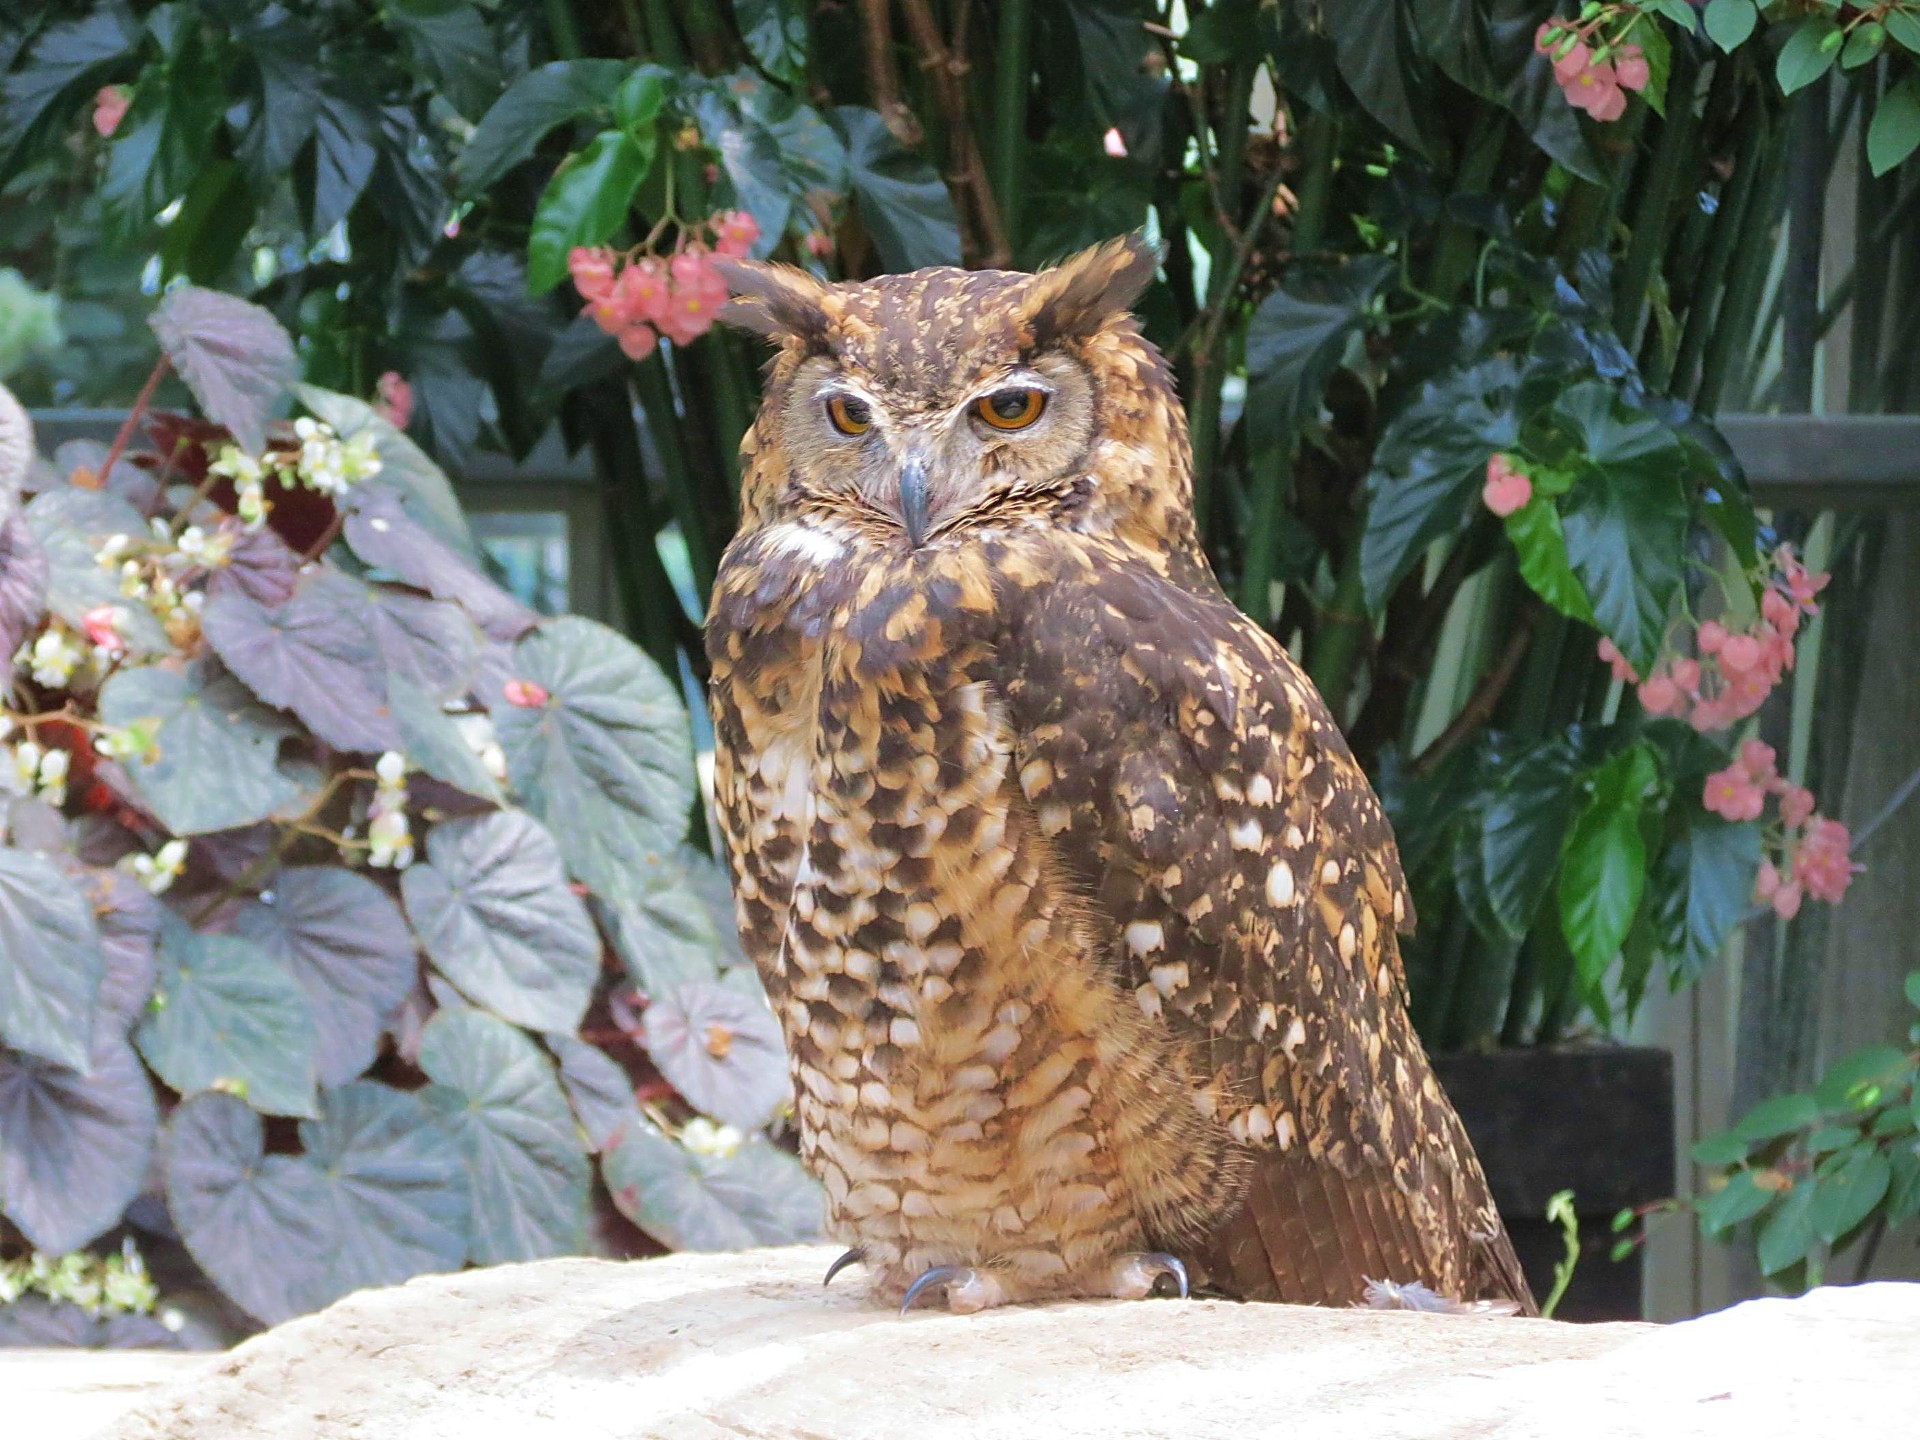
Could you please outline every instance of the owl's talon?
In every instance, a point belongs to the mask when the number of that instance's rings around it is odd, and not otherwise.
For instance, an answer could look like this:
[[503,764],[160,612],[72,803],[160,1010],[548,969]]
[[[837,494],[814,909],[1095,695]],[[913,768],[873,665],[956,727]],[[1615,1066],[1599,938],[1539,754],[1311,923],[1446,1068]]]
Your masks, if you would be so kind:
[[837,1274],[846,1267],[865,1261],[865,1247],[855,1247],[848,1250],[831,1263],[823,1279],[823,1288],[830,1285]]
[[1128,1299],[1147,1298],[1152,1292],[1156,1281],[1162,1274],[1171,1277],[1177,1286],[1179,1298],[1188,1299],[1190,1291],[1189,1279],[1185,1264],[1177,1257],[1167,1252],[1149,1252],[1124,1256],[1115,1266],[1111,1290],[1115,1298]]
[[1008,1297],[999,1281],[989,1273],[967,1266],[943,1265],[930,1268],[914,1281],[905,1293],[899,1310],[903,1317],[925,1291],[936,1285],[945,1285],[949,1309],[955,1314],[969,1314],[1005,1303]]

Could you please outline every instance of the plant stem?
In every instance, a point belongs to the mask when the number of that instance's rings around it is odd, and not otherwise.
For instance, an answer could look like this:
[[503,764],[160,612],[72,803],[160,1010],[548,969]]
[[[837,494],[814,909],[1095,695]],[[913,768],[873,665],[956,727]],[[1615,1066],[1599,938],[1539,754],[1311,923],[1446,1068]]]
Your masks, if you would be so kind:
[[548,30],[556,55],[564,60],[578,59],[582,53],[577,26],[569,0],[546,0],[545,9]]
[[[1734,357],[1744,355],[1765,284],[1772,248],[1751,236],[1741,251],[1731,273],[1715,327],[1715,333],[1702,364],[1700,381],[1695,397],[1695,408],[1707,416],[1716,413]],[[1757,182],[1750,221],[1770,234],[1785,181],[1787,145],[1774,142],[1767,153],[1764,173]]]
[[701,508],[698,481],[682,447],[683,431],[668,380],[665,357],[658,352],[634,368],[635,387],[665,473],[664,480],[671,507],[683,533],[696,586],[701,597],[710,594],[716,568]]
[[1032,18],[1028,0],[1001,0],[994,66],[994,103],[991,176],[1007,240],[1017,254],[1020,245],[1028,94],[1030,79],[1029,53]]
[[118,430],[102,465],[99,479],[104,486],[129,444],[134,433],[150,406],[158,387],[172,364],[167,354],[163,351]]
[[587,437],[599,478],[615,556],[615,577],[627,627],[658,666],[671,676],[677,671],[678,642],[673,622],[680,608],[659,558],[648,498],[646,478],[626,385],[616,376],[599,382],[585,402],[588,408]]
[[[1507,129],[1506,112],[1488,105],[1481,110],[1468,140],[1455,183],[1455,193],[1470,196],[1484,192],[1491,184],[1505,145]],[[1427,292],[1450,304],[1471,276],[1478,250],[1478,239],[1473,229],[1461,221],[1449,218],[1443,222],[1429,270]]]
[[1766,108],[1757,99],[1742,111],[1745,123],[1740,125],[1740,142],[1734,156],[1732,173],[1721,194],[1698,284],[1693,289],[1679,346],[1668,376],[1655,376],[1656,382],[1669,381],[1675,394],[1685,393],[1694,383],[1695,371],[1714,333],[1714,320],[1722,305],[1721,292],[1728,272],[1743,239],[1768,149],[1768,122]]
[[1827,138],[1829,90],[1826,76],[1797,95],[1788,128],[1788,200],[1789,222],[1787,263],[1780,287],[1783,298],[1783,409],[1802,414],[1812,409],[1820,304],[1820,277],[1829,161]]
[[1614,321],[1616,330],[1629,349],[1635,348],[1654,267],[1666,249],[1683,163],[1692,156],[1697,120],[1692,101],[1696,69],[1689,53],[1683,50],[1675,58],[1670,94],[1676,97],[1661,128],[1653,159],[1640,195],[1628,247],[1614,286]]
[[684,68],[687,63],[687,54],[674,20],[673,9],[663,0],[645,0],[648,36],[653,60],[670,68]]
[[1308,673],[1338,723],[1345,723],[1350,686],[1365,641],[1372,634],[1360,564],[1360,535],[1356,528],[1348,556],[1337,581],[1334,595],[1320,614],[1313,648],[1309,656]]
[[1530,603],[1523,606],[1499,658],[1482,679],[1461,710],[1446,727],[1412,762],[1409,768],[1414,775],[1429,775],[1459,746],[1489,722],[1528,653],[1541,612],[1539,604]]

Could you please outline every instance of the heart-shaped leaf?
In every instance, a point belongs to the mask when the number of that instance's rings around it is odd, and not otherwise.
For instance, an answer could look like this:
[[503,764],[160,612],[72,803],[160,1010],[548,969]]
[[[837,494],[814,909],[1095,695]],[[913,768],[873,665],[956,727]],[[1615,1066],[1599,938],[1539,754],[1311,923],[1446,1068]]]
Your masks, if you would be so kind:
[[226,563],[214,569],[208,580],[208,596],[215,599],[235,592],[262,606],[275,607],[291,598],[300,576],[300,557],[269,527],[255,530],[242,529],[234,535]]
[[394,491],[378,485],[357,489],[345,526],[345,536],[354,553],[377,573],[459,605],[489,637],[513,640],[537,623],[540,617],[476,570],[458,552],[413,516]]
[[358,1288],[399,1283],[417,1274],[458,1269],[467,1252],[468,1202],[460,1151],[418,1096],[369,1082],[359,1082],[324,1093],[318,1118],[299,1125],[303,1155],[265,1155],[259,1116],[224,1094],[196,1096],[177,1111],[170,1126],[166,1183],[169,1210],[191,1254],[224,1292],[251,1314],[270,1324],[315,1310]]
[[184,1096],[213,1089],[238,1095],[264,1114],[313,1116],[317,1036],[306,995],[284,965],[256,943],[233,936],[200,934],[169,914],[162,921],[159,949],[160,973],[152,1003],[135,1036],[140,1052],[162,1080]]
[[291,338],[270,312],[234,295],[183,285],[168,292],[148,320],[168,356],[209,418],[231,430],[243,450],[257,454],[264,448],[266,424],[276,403],[298,378],[298,364]]
[[820,1189],[792,1155],[755,1136],[726,1154],[701,1154],[686,1148],[648,1123],[632,1128],[602,1159],[603,1174],[616,1205],[649,1235],[676,1250],[716,1251],[805,1242],[821,1235],[823,1207]]
[[684,834],[694,794],[689,718],[676,688],[644,653],[615,631],[585,618],[567,617],[550,622],[519,640],[514,659],[516,678],[546,693],[542,704],[495,706],[493,716],[516,792],[559,840],[570,872],[598,895],[617,896],[641,873],[669,862]]
[[[332,426],[342,440],[351,440],[364,433],[370,436],[381,463],[378,488],[455,555],[471,558],[477,554],[461,506],[444,471],[402,431],[364,401],[304,383],[296,389],[301,404],[316,417]],[[368,486],[357,486],[349,499],[356,509],[371,492]]]
[[95,1316],[75,1303],[50,1301],[39,1295],[26,1295],[0,1309],[0,1349],[185,1350],[196,1348],[151,1315],[124,1313]]
[[643,1044],[663,1076],[699,1111],[742,1129],[755,1129],[767,1123],[791,1098],[786,1054],[778,1022],[764,1003],[716,982],[692,982],[652,1001],[643,1016]]
[[561,1083],[580,1125],[596,1154],[612,1148],[630,1128],[642,1121],[632,1081],[618,1063],[595,1046],[570,1036],[548,1035],[544,1040],[558,1062]]
[[1251,442],[1259,447],[1290,446],[1298,427],[1317,412],[1326,383],[1339,365],[1350,343],[1368,327],[1371,303],[1394,273],[1393,263],[1384,256],[1359,256],[1331,273],[1303,268],[1263,301],[1249,321],[1246,340],[1249,388],[1246,411]]
[[261,900],[244,903],[234,919],[233,932],[253,942],[287,968],[307,996],[317,1032],[316,1069],[322,1085],[339,1085],[358,1076],[373,1061],[384,1024],[409,991],[418,972],[413,937],[399,908],[381,887],[360,874],[333,867],[284,868]]
[[140,801],[175,835],[192,835],[247,826],[293,807],[306,793],[301,779],[277,763],[281,742],[297,733],[289,721],[259,703],[233,676],[204,661],[194,661],[181,671],[155,666],[118,670],[101,689],[100,718],[114,728],[142,722],[156,726],[154,752],[128,758],[124,764]]
[[50,566],[25,514],[16,512],[0,523],[0,655],[11,657],[45,613]]
[[460,1143],[472,1199],[471,1256],[476,1263],[491,1264],[576,1252],[584,1245],[591,1166],[551,1062],[523,1032],[479,1010],[441,1010],[425,1028],[418,1063],[435,1083],[423,1095]]
[[97,553],[113,535],[140,537],[146,533],[146,522],[138,510],[121,497],[105,490],[54,489],[37,496],[23,512],[47,563],[46,607],[76,630],[84,630],[88,612],[111,605],[123,611],[118,629],[134,657],[164,652],[171,648],[163,630],[146,606],[122,595],[117,571],[97,563]]
[[428,833],[426,862],[409,867],[401,879],[406,910],[434,965],[468,997],[518,1024],[549,1032],[572,1033],[584,1013],[599,970],[600,942],[584,905],[569,889],[554,839],[531,817],[517,810],[445,821]]
[[131,1046],[115,1037],[96,1048],[85,1073],[0,1048],[0,1207],[36,1248],[56,1256],[80,1248],[117,1223],[145,1181],[158,1117],[151,1084]]
[[93,1026],[93,1011],[106,961],[92,907],[81,886],[46,853],[0,848],[0,1042],[23,1052],[77,1069],[86,1068]]
[[270,608],[234,592],[217,596],[206,605],[202,625],[208,641],[233,673],[267,703],[294,713],[323,741],[345,751],[382,751],[396,747],[399,736],[389,711],[384,660],[367,623],[365,589],[349,577],[330,569],[316,569],[302,576],[289,598]]

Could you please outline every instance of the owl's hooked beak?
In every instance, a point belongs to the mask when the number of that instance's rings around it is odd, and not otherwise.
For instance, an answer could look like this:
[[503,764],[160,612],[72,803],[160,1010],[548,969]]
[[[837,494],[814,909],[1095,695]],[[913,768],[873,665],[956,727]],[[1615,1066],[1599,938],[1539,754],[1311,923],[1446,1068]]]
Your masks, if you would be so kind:
[[909,455],[902,464],[898,482],[901,516],[911,544],[917,548],[925,539],[929,518],[928,480],[925,459],[917,455]]

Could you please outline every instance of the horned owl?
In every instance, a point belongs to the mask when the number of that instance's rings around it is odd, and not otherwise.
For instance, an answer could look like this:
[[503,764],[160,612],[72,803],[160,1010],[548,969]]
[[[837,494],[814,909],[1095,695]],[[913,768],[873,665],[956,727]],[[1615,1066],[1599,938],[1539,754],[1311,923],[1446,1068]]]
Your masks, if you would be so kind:
[[1056,1296],[1143,1296],[1163,1272],[1248,1298],[1359,1304],[1369,1281],[1532,1303],[1471,1147],[1409,1023],[1396,933],[1412,916],[1389,824],[1318,694],[1281,646],[1230,605],[1194,533],[1188,432],[1164,362],[1127,313],[1157,263],[1145,245],[1123,239],[1036,275],[939,269],[829,286],[794,268],[733,262],[731,319],[777,342],[759,417],[743,443],[742,524],[721,565],[707,628],[720,816],[745,946],[758,964],[789,1045],[803,1158],[825,1187],[830,1222],[890,1301],[940,1287],[955,1311]]

